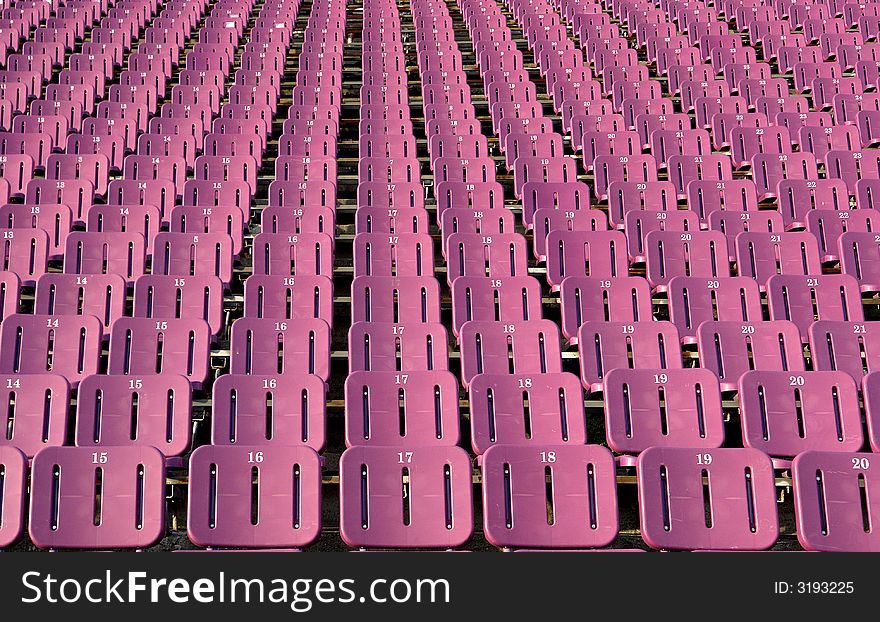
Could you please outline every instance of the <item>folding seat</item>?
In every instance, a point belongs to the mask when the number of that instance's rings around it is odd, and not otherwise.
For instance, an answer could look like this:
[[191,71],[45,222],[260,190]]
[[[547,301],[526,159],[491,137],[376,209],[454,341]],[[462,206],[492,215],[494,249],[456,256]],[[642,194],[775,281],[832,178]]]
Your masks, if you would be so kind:
[[[278,156],[309,157],[336,157],[337,145],[335,136],[325,135],[283,135],[279,138],[278,147]],[[256,136],[252,137],[250,146],[238,144],[244,138],[239,135],[224,136],[222,143],[209,150],[210,143],[206,143],[205,153],[211,155],[249,155],[255,157],[258,165],[260,164],[262,147],[260,138]]]
[[224,232],[194,233],[172,232],[161,232],[155,237],[152,264],[152,274],[168,275],[181,277],[190,276],[217,276],[225,286],[231,282],[233,269],[233,239]]
[[601,85],[598,81],[589,79],[583,81],[570,79],[557,81],[549,91],[553,101],[555,112],[561,112],[565,102],[590,101],[598,100],[602,98],[602,89]]
[[747,232],[762,233],[781,233],[785,231],[782,217],[777,210],[757,210],[746,212],[737,212],[722,210],[711,213],[708,220],[709,230],[723,233],[727,242],[727,251],[730,262],[736,262],[736,239],[739,234]]
[[[597,155],[592,162],[592,168],[594,175],[594,182],[593,187],[595,196],[600,200],[609,199],[609,192],[612,184],[623,182],[644,185],[648,183],[657,181],[657,174],[658,164],[654,155]],[[661,129],[655,132],[663,132]],[[634,132],[626,132],[630,135]]]
[[[798,95],[789,95],[783,97],[761,96],[755,102],[755,107],[756,111],[765,114],[770,120],[775,122],[777,113],[808,113],[810,106],[809,99],[804,96]],[[818,114],[828,114],[826,113],[815,113]]]
[[818,319],[808,329],[810,348],[814,369],[847,372],[857,383],[861,383],[864,376],[878,369],[877,340],[871,322],[864,323],[858,320],[852,321],[837,321]]
[[839,239],[845,232],[872,232],[880,229],[880,214],[871,209],[858,209],[850,211],[849,209],[833,210],[822,209],[809,211],[806,215],[806,230],[816,236],[823,261],[839,261]]
[[155,320],[150,318],[118,318],[111,329],[108,374],[134,375],[171,373],[186,376],[197,390],[208,379],[210,370],[210,327],[203,319],[189,318]]
[[53,273],[45,273],[37,282],[35,301],[35,312],[44,315],[91,315],[101,320],[103,327],[108,331],[115,319],[124,315],[126,300],[126,282],[120,275],[112,274],[76,275]]
[[[201,135],[197,141],[196,135],[178,133],[170,134],[151,133],[139,135],[136,150],[138,155],[181,158],[186,162],[189,169],[193,166],[198,149],[196,145],[202,142]],[[170,121],[179,121],[175,119]]]
[[550,158],[532,157],[519,157],[514,163],[514,193],[517,199],[522,199],[524,185],[530,181],[543,181],[553,183],[564,183],[577,181],[577,168],[576,163],[573,159],[563,156]]
[[691,119],[687,114],[681,113],[675,113],[668,115],[663,115],[641,114],[636,117],[635,124],[641,140],[642,147],[648,149],[651,145],[651,137],[654,131],[660,130],[673,131],[683,131],[691,129]]
[[402,325],[372,322],[358,322],[353,324],[349,332],[349,371],[407,371],[441,369],[448,369],[448,338],[445,328],[440,324],[432,324],[422,323]]
[[558,327],[550,320],[533,319],[528,321],[519,321],[508,323],[476,320],[463,324],[460,331],[462,384],[466,388],[476,375],[486,373],[506,373],[521,374],[561,372],[561,357]]
[[[820,60],[811,59],[811,62],[805,62],[804,58],[805,52],[811,52],[818,53],[821,59],[821,52],[816,48],[808,47],[806,48],[796,48],[797,52],[796,56],[801,59],[800,62],[796,62],[790,66],[794,69],[795,89],[799,92],[804,93],[808,93],[812,87],[812,81],[817,78],[840,78],[842,75],[842,69],[838,63],[834,62],[823,62]],[[784,52],[790,48],[783,48]]]
[[52,137],[53,144],[60,146],[67,143],[67,134],[70,130],[70,122],[67,117],[59,114],[44,115],[36,114],[21,114],[15,116],[12,120],[12,131],[24,134],[47,134]]
[[223,156],[203,155],[196,158],[195,163],[195,179],[210,181],[242,181],[247,183],[252,195],[256,192],[259,167],[256,159],[252,156],[239,155],[235,156]]
[[146,247],[143,235],[136,232],[124,232],[110,231],[101,233],[73,231],[68,235],[64,257],[64,271],[68,274],[90,275],[95,274],[117,274],[131,284],[135,278],[145,273]]
[[[434,183],[449,182],[463,182],[469,184],[485,183],[495,181],[496,173],[496,164],[489,156],[481,158],[438,157],[432,161],[435,177]],[[376,171],[361,169],[364,173],[359,176],[364,181],[412,182],[420,180],[420,171],[417,159],[407,164],[406,170],[388,168],[388,175],[383,168],[379,170],[381,176],[376,176]],[[376,158],[363,158],[360,163],[370,160],[376,160]],[[382,164],[385,169],[392,164]],[[533,160],[546,161],[539,158]]]
[[[490,209],[485,211],[475,208],[450,208],[444,210],[440,218],[440,227],[443,241],[441,249],[444,257],[446,256],[446,244],[450,236],[455,233],[465,233],[485,235],[498,235],[515,231],[513,214],[510,210],[502,209]],[[392,218],[399,219],[401,215],[405,216],[407,212],[412,210],[394,210],[398,215]],[[357,218],[366,210],[378,210],[382,208],[359,208]],[[427,230],[427,225],[423,228],[420,224],[417,228],[423,233]],[[408,225],[405,227],[415,229],[415,226]],[[360,233],[371,231],[360,231]]]
[[880,281],[877,270],[872,264],[880,252],[880,236],[869,231],[847,231],[838,237],[838,251],[840,259],[841,271],[856,278],[862,291],[880,291]]
[[160,180],[169,181],[177,188],[182,188],[186,178],[187,164],[183,157],[139,155],[135,154],[126,156],[124,160],[123,173],[124,179],[128,181],[137,181]]
[[151,372],[135,379],[127,375],[95,375],[85,378],[78,388],[76,428],[76,446],[87,448],[100,448],[111,446],[156,447],[167,458],[180,456],[189,450],[191,438],[191,386],[185,377],[169,373],[157,374]]
[[700,231],[698,225],[696,231],[657,230],[651,231],[645,236],[646,266],[648,282],[659,291],[665,291],[671,279],[676,276],[700,277],[710,279],[729,276],[730,272],[726,254],[727,243],[722,233],[715,231]]
[[358,208],[393,209],[424,208],[424,189],[418,181],[405,183],[365,182],[358,183]]
[[838,451],[810,451],[799,453],[792,462],[794,501],[798,540],[806,550],[819,551],[839,551],[861,552],[876,551],[880,547],[875,530],[865,527],[874,524],[872,520],[877,511],[875,481],[871,474],[870,467],[875,454],[863,453],[849,453]]
[[818,275],[812,276],[774,275],[767,282],[768,304],[771,319],[782,319],[794,322],[805,337],[814,320],[850,321],[862,322],[864,317],[858,281],[847,275]]
[[254,274],[279,275],[291,276],[298,275],[332,275],[333,241],[328,234],[320,233],[306,233],[296,234],[280,232],[278,233],[260,233],[254,239],[253,251],[254,265]]
[[688,129],[686,130],[655,130],[650,136],[651,152],[661,167],[665,166],[673,155],[700,155],[710,153],[712,148],[708,132],[703,129]]
[[757,187],[759,201],[777,197],[777,185],[784,180],[819,180],[816,164],[816,160],[814,156],[801,153],[783,153],[781,154],[759,154],[752,157],[752,177]]
[[[429,235],[407,233],[391,235],[380,233],[357,235],[355,239],[354,260],[354,276],[364,275],[373,276],[433,276],[433,244]],[[330,274],[332,267],[328,265],[326,269],[322,268],[320,273]],[[327,255],[321,258],[332,264],[332,256]]]
[[[171,88],[171,103],[181,106],[196,106],[201,105],[206,106],[214,116],[220,111],[220,104],[221,96],[219,87],[213,84],[205,84],[198,86],[191,84],[190,85],[178,84]],[[218,57],[215,65],[204,67],[209,71],[219,69],[216,65],[224,62]],[[146,100],[148,107],[151,103]],[[233,103],[239,103],[232,100],[229,100]],[[111,101],[114,99],[111,94]]]
[[57,180],[33,179],[27,185],[25,195],[25,203],[32,205],[65,205],[71,209],[75,221],[84,222],[87,209],[91,206],[94,199],[94,193],[92,184],[84,180]]
[[637,454],[651,447],[700,447],[707,449],[719,448],[724,442],[724,418],[718,381],[714,373],[706,369],[640,369],[614,368],[607,372],[604,379],[606,437],[610,448],[619,453]]
[[690,276],[677,276],[670,280],[668,286],[669,316],[671,321],[678,329],[685,343],[696,343],[697,329],[704,321],[758,322],[763,321],[760,291],[755,281],[744,277],[723,277],[715,279]]
[[21,281],[16,273],[9,271],[0,271],[0,322],[7,317],[18,312],[20,299],[21,287]]
[[763,322],[759,320],[747,323],[736,321],[705,321],[698,325],[696,334],[701,367],[708,368],[718,376],[723,391],[735,391],[740,377],[749,370],[800,372],[805,370],[800,332],[796,325],[786,321]]
[[[677,66],[695,66],[700,64],[704,59],[697,48],[685,45],[681,47],[672,47],[675,43],[671,41],[666,44],[666,47],[657,48],[657,57],[656,61],[657,71],[660,76],[669,76],[670,68]],[[679,39],[680,43],[687,43],[683,36]]]
[[[20,374],[0,376],[3,386],[0,392],[7,407],[5,432],[0,442],[0,470],[7,478],[11,472],[3,470],[10,465],[3,460],[10,458],[10,450],[17,450],[30,459],[43,447],[64,445],[67,435],[67,423],[70,392],[68,381],[62,376],[44,372],[39,374]],[[3,519],[11,518],[7,508],[1,507]],[[0,478],[0,494],[7,492],[3,487],[3,478]],[[0,535],[7,533],[0,529]],[[4,504],[8,500],[4,495]],[[6,523],[0,523],[4,528]]]
[[602,384],[607,374],[612,370],[619,368],[652,369],[678,369],[682,367],[679,333],[674,325],[668,322],[644,318],[636,322],[628,323],[587,320],[580,327],[577,338],[582,384],[591,393],[602,393]]
[[729,156],[725,154],[714,153],[700,156],[686,155],[677,155],[670,157],[667,168],[669,180],[675,186],[679,199],[687,199],[687,185],[694,180],[724,181],[733,179],[731,160]]
[[734,180],[718,181],[700,180],[690,181],[687,187],[687,199],[688,209],[696,213],[702,222],[706,223],[711,215],[719,211],[743,212],[748,211],[757,211],[758,204],[755,186],[751,180]]
[[538,209],[533,216],[534,220],[533,251],[535,257],[540,261],[545,261],[547,253],[547,237],[551,231],[606,231],[608,227],[607,215],[598,209],[586,209],[574,211],[569,211],[551,207]]
[[452,284],[452,325],[454,334],[458,335],[464,323],[472,320],[504,322],[525,321],[542,318],[540,283],[530,276],[518,276],[488,279],[481,276],[462,276],[455,279]]
[[711,82],[715,80],[716,73],[711,65],[696,63],[691,65],[687,64],[674,64],[668,67],[668,77],[667,90],[671,95],[680,94],[682,86],[685,82],[689,82],[693,85]]
[[446,209],[455,208],[465,208],[480,211],[486,211],[505,207],[503,187],[498,183],[493,182],[470,184],[463,182],[441,182],[435,185],[434,194],[437,204],[438,222]]
[[[745,114],[748,110],[748,104],[744,98],[740,96],[731,96],[727,94],[709,96],[701,95],[695,96],[690,107],[694,110],[698,127],[711,128],[713,118],[719,114]],[[684,92],[682,96],[684,102]]]
[[56,205],[11,204],[7,203],[0,208],[0,226],[7,230],[20,229],[37,229],[45,231],[48,237],[48,255],[50,259],[60,258],[63,254],[66,240],[72,226],[72,216],[70,208],[64,205]]
[[[454,375],[444,370],[434,371],[417,371],[402,375],[393,371],[361,371],[350,374],[345,383],[345,434],[347,447],[364,446],[401,446],[409,448],[456,445],[460,439],[458,403],[458,384]],[[395,385],[397,390],[387,390]]]
[[[96,119],[119,120],[125,120],[134,123],[137,131],[146,131],[150,112],[148,108],[145,104],[122,103],[103,101],[97,105]],[[71,97],[80,97],[82,93],[77,93]],[[84,122],[84,124],[88,122],[87,118]],[[198,115],[193,114],[194,118]]]
[[655,80],[646,80],[634,82],[619,82],[614,84],[612,88],[612,101],[616,109],[621,109],[623,102],[632,99],[654,99],[661,98],[663,94],[661,83]]
[[610,223],[618,227],[623,225],[627,214],[631,211],[647,210],[666,211],[677,209],[677,194],[671,182],[650,180],[648,181],[612,181],[608,188],[608,212]]
[[101,153],[95,154],[53,154],[49,156],[46,166],[46,178],[52,180],[81,179],[91,182],[94,188],[95,194],[99,196],[104,196],[108,189],[111,162],[108,156]]
[[31,496],[29,512],[29,536],[36,546],[46,549],[82,548],[99,549],[146,548],[158,541],[165,534],[165,466],[162,454],[153,447],[124,447],[108,446],[97,452],[88,447],[51,447],[43,450],[34,457],[31,476],[32,486],[49,494]]
[[588,50],[588,55],[592,57],[595,72],[602,74],[606,68],[638,64],[638,56],[636,50],[630,48],[625,44],[621,45],[619,48],[611,43],[603,49],[597,49],[593,54]]
[[[220,114],[221,119],[253,120],[258,119],[264,121],[267,125],[272,121],[273,111],[266,105],[250,105],[226,103],[221,109]],[[311,106],[299,107],[292,104],[288,109],[288,119],[306,118],[317,120],[330,120],[336,122],[338,127],[338,109],[333,107],[317,106]]]
[[57,316],[12,314],[3,321],[0,334],[0,373],[15,374],[57,374],[63,376],[74,388],[83,378],[99,372],[102,337],[102,326],[100,320],[93,316]]
[[[121,171],[125,152],[125,137],[119,134],[101,135],[82,135],[70,135],[67,139],[66,153],[70,156],[102,155],[106,157],[111,171]],[[99,194],[102,187],[106,190],[109,179],[100,179],[108,174],[105,170],[97,170],[95,186]],[[96,165],[100,167],[101,163],[99,159]]]
[[244,306],[245,317],[283,319],[317,318],[324,319],[332,328],[333,302],[333,285],[327,276],[299,276],[294,278],[281,276],[253,275],[245,279]]
[[730,134],[729,144],[735,167],[740,169],[749,167],[754,156],[761,154],[779,154],[792,152],[792,140],[789,130],[785,127],[769,126],[771,127],[734,127]]
[[827,451],[857,451],[863,446],[863,437],[856,384],[847,373],[832,371],[810,371],[793,374],[785,371],[748,371],[740,378],[738,391],[744,444],[775,457],[787,458],[808,450]]
[[[492,118],[492,128],[496,134],[500,132],[502,119],[540,119],[544,117],[544,109],[539,102],[534,101],[532,102],[497,102],[491,105],[490,111]],[[586,103],[579,105],[579,108],[588,107]],[[458,106],[464,110],[469,110],[469,108]],[[466,117],[465,120],[474,117]],[[570,102],[573,105],[577,102]]]
[[838,78],[817,78],[812,81],[812,98],[813,108],[819,110],[831,109],[833,106],[833,98],[838,95],[858,95],[863,93],[863,88],[860,78],[856,77],[842,77]]
[[[484,87],[485,95],[491,104],[502,102],[518,102],[523,103],[537,100],[535,84],[529,81],[523,82],[510,82],[504,81],[486,83]],[[457,98],[434,101],[430,99],[433,90],[429,88],[424,90],[423,100],[427,104],[443,104],[466,105],[471,104],[470,96],[465,97],[460,94]],[[599,96],[598,83],[590,81],[583,85],[576,83],[578,90],[582,88],[586,91],[584,98],[593,99],[592,95]],[[456,90],[460,93],[464,92],[460,88]],[[594,91],[589,89],[594,85]]]
[[736,236],[736,245],[737,265],[740,276],[748,276],[755,279],[762,285],[770,277],[777,274],[800,275],[821,274],[821,262],[816,238],[812,234],[804,232],[767,233],[761,232],[745,232]]
[[[262,147],[266,142],[269,132],[267,120],[259,117],[254,116],[249,118],[219,118],[214,120],[211,127],[212,132],[216,135],[231,135],[244,134],[252,136],[248,141],[256,141],[256,137],[260,139],[259,145]],[[310,131],[304,133],[306,135],[335,135],[337,131],[335,122],[329,120],[303,121]],[[203,132],[193,133],[197,136],[203,135]]]
[[[603,99],[589,101],[579,100],[567,100],[562,103],[561,109],[563,130],[568,133],[572,132],[573,121],[576,117],[585,116],[606,116],[614,114],[614,109],[610,100]],[[542,116],[538,119],[544,119],[544,123],[550,122]],[[552,131],[552,122],[548,130]],[[506,122],[509,118],[505,118],[502,123]],[[528,122],[530,124],[536,121],[532,120]]]
[[45,168],[48,158],[54,147],[54,140],[52,135],[48,133],[1,132],[0,137],[0,155],[29,155],[33,160],[35,168]]
[[157,274],[140,276],[135,282],[133,316],[138,317],[165,319],[200,318],[208,322],[213,335],[219,335],[223,327],[223,285],[219,278],[212,276],[166,276]]
[[[121,180],[112,180],[108,186],[107,199],[107,204],[119,207],[136,205],[156,207],[161,215],[169,215],[176,198],[174,182],[167,180]],[[91,183],[83,182],[81,189],[72,187],[70,194],[81,196],[91,189]],[[82,214],[77,220],[87,220],[92,198],[89,196],[89,201],[80,208]],[[70,181],[54,182],[66,186],[73,186],[77,182]]]
[[[483,159],[489,154],[486,137],[481,134],[436,134],[429,137],[429,145],[428,150],[433,162],[436,158],[444,157],[460,159]],[[401,151],[384,153],[388,157],[408,157],[408,154],[416,154],[415,139],[409,135],[407,139],[408,149]],[[361,143],[369,145],[369,141],[375,142],[375,138],[362,135]],[[364,153],[363,147],[360,152]],[[561,152],[561,145],[558,150]]]
[[880,141],[880,111],[862,110],[857,113],[856,120],[862,147],[868,147],[877,146]]
[[319,452],[325,446],[326,406],[324,382],[318,376],[285,374],[253,375],[225,374],[218,377],[213,388],[212,441],[213,445],[233,445],[257,443],[265,447],[276,446],[305,445]]
[[[816,71],[815,66],[822,64],[824,60],[821,49],[817,46],[800,45],[799,41],[792,41],[786,40],[784,44],[774,50],[780,74],[793,74],[795,81],[795,91],[800,92],[808,92],[811,87],[812,74]],[[795,68],[799,65],[809,65],[814,66],[808,69],[806,76],[802,71],[808,67]],[[825,68],[825,72],[834,71]]]
[[731,146],[732,134],[735,129],[740,128],[762,128],[768,125],[768,121],[765,115],[761,113],[727,113],[721,112],[713,115],[711,119],[711,123],[713,142],[714,147],[719,150]]
[[803,126],[799,132],[799,145],[801,150],[813,154],[816,158],[818,163],[823,163],[829,151],[838,151],[849,152],[860,148],[861,142],[858,129],[850,124],[843,126],[821,127]]
[[446,238],[447,280],[450,286],[459,276],[477,276],[495,279],[507,278],[527,275],[527,255],[525,238],[518,233],[508,233],[497,235],[490,235],[466,233],[455,233]]
[[195,205],[175,206],[170,215],[170,232],[175,233],[208,234],[224,234],[230,237],[232,242],[232,253],[237,257],[241,250],[243,241],[244,217],[241,209],[234,205],[201,206]]
[[624,234],[619,231],[551,231],[547,237],[547,280],[554,289],[558,289],[565,277],[572,276],[611,278],[628,275],[627,243]]
[[568,131],[573,148],[576,152],[583,149],[585,134],[593,132],[607,134],[614,134],[624,131],[628,129],[623,115],[619,114],[595,115],[597,114],[576,114],[570,118]]
[[[751,84],[773,80],[772,75],[772,69],[768,63],[756,62],[752,63],[746,62],[732,62],[724,65],[722,71],[725,80],[728,84],[730,88],[739,91],[743,91],[743,82],[746,80],[754,81]],[[784,91],[781,95],[788,94],[787,83]],[[766,84],[773,84],[771,81]]]
[[825,173],[827,178],[834,179],[842,179],[846,184],[850,194],[855,194],[856,184],[860,179],[880,179],[880,154],[871,149],[861,150],[832,150],[827,152],[825,156]]
[[578,344],[578,329],[586,321],[598,318],[606,322],[637,322],[653,318],[651,291],[647,281],[641,277],[620,277],[610,280],[593,277],[572,276],[563,280],[560,289],[561,326],[563,334],[571,345]]
[[26,521],[26,510],[28,459],[20,450],[13,446],[0,446],[0,470],[4,475],[0,482],[0,498],[4,499],[0,511],[0,548],[4,549],[16,543],[23,534]]
[[880,110],[880,94],[868,92],[868,93],[851,94],[841,93],[833,96],[832,101],[832,110],[836,121],[842,123],[852,123],[857,122],[857,116],[860,111],[867,110]]
[[[34,175],[35,161],[30,155],[17,155],[13,154],[0,156],[0,177],[9,183],[11,197],[19,197],[25,195],[25,190]],[[20,130],[13,130],[19,133]]]
[[[262,231],[266,233],[293,233],[297,234],[312,233],[325,233],[332,234],[335,230],[335,212],[331,207],[321,206],[316,206],[305,209],[299,207],[274,205],[263,209],[260,215]],[[380,211],[387,216],[388,212],[393,210],[378,208],[373,208],[374,211]],[[222,210],[236,210],[240,212],[240,208],[232,207],[227,207]],[[235,231],[242,231],[242,227],[237,227]],[[371,208],[362,208],[368,210]]]
[[880,209],[880,203],[876,202],[875,197],[880,197],[880,179],[864,179],[856,182],[855,189],[855,204],[858,209]]
[[[430,138],[435,135],[475,135],[481,133],[481,127],[479,121],[474,119],[463,120],[449,119],[434,119],[426,122],[426,134],[429,140],[430,146]],[[360,126],[361,134],[373,133],[367,125],[368,121],[362,121]],[[394,133],[387,130],[379,133]],[[395,133],[406,133],[402,130]],[[394,126],[399,127],[395,122]]]
[[466,542],[473,532],[472,489],[472,470],[468,454],[459,447],[418,447],[402,452],[399,447],[353,447],[344,452],[340,461],[340,534],[347,545],[355,547],[392,548],[453,548]]
[[[606,546],[616,538],[618,533],[617,499],[614,461],[610,452],[603,447],[550,444],[539,442],[532,447],[503,445],[493,446],[484,456],[482,465],[483,481],[484,532],[488,541],[499,548],[524,547],[545,549],[564,548],[576,549]],[[584,521],[583,516],[590,516],[590,521]]]
[[326,382],[329,376],[330,352],[330,334],[328,324],[322,320],[302,318],[293,323],[266,318],[262,319],[246,317],[237,320],[232,324],[230,374],[277,374],[288,372],[311,374],[319,376]]
[[[143,105],[150,111],[155,111],[158,105],[158,90],[134,84],[127,85],[115,84],[108,89],[107,101],[120,104]],[[218,104],[219,96],[215,89],[210,97],[203,95],[200,100],[197,94],[198,90],[203,88],[207,91],[207,87],[183,86],[177,85],[172,90],[172,102],[188,112],[190,106],[204,106],[206,111],[215,114],[218,110]],[[91,72],[85,74],[90,77]]]
[[[429,216],[427,210],[422,207],[409,207],[393,208],[374,206],[358,208],[355,216],[356,220],[355,229],[356,234],[361,233],[427,233],[429,229]],[[471,210],[463,210],[470,214]],[[264,209],[263,214],[264,219],[266,212]]]
[[714,449],[657,447],[648,449],[640,454],[637,466],[641,533],[646,542],[654,549],[733,550],[765,550],[773,546],[779,535],[774,472],[771,460],[761,452],[753,449],[731,448]]
[[352,307],[351,312],[353,322],[390,322],[398,324],[427,323],[440,323],[440,295],[438,282],[433,277],[417,277],[357,276],[351,284]]
[[[419,161],[414,158],[392,160],[384,157],[364,157],[359,160],[358,174],[360,182],[379,182],[389,184],[419,182],[421,177]],[[468,177],[463,167],[467,166],[468,160],[448,159],[443,157],[443,163],[437,166],[449,167],[448,175],[457,170],[452,168],[453,160],[458,167],[458,177]],[[491,174],[484,161],[483,162],[482,175]],[[471,183],[481,180],[475,176],[470,178]],[[494,167],[491,172],[494,181]],[[468,181],[467,178],[460,181]],[[481,163],[475,162],[478,166]],[[335,176],[330,180],[335,180]]]
[[754,48],[750,47],[742,47],[741,40],[737,35],[724,35],[714,39],[710,38],[706,40],[708,55],[704,57],[710,60],[716,74],[721,73],[726,66],[732,64],[754,64],[758,62],[757,56]]
[[321,460],[312,448],[265,444],[267,443],[200,447],[191,455],[189,465],[190,473],[187,520],[187,535],[197,545],[210,548],[300,548],[310,544],[318,537],[321,527]]
[[515,160],[521,157],[538,158],[548,159],[563,156],[562,138],[558,133],[529,135],[521,134],[508,134],[505,140],[505,150],[506,164],[509,171],[513,169]]

